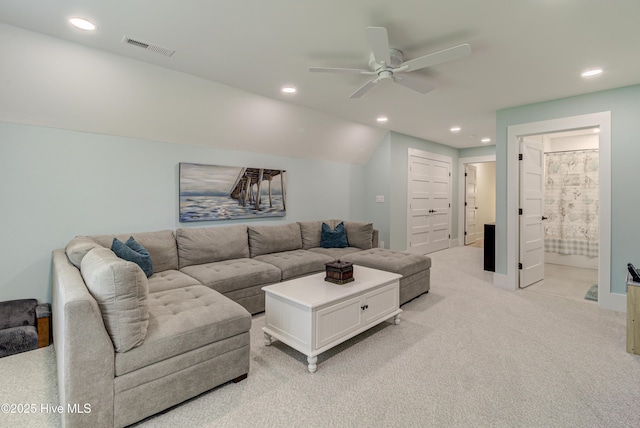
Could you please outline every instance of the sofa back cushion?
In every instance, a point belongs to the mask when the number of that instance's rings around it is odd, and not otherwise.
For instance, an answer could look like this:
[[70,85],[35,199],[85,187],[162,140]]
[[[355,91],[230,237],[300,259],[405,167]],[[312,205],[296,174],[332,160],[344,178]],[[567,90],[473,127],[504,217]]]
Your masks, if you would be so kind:
[[81,274],[89,291],[98,304],[107,331],[112,341],[116,352],[125,352],[143,343],[147,332],[149,316],[148,303],[148,281],[146,276],[137,264],[120,259],[109,248],[97,248],[88,252],[81,262]]
[[373,229],[373,223],[348,221],[344,221],[344,229],[345,227],[348,242],[350,247],[356,247],[362,249],[372,249]]
[[176,241],[173,231],[169,230],[162,230],[164,231],[111,235],[100,235],[90,237],[104,247],[111,248],[113,242],[113,238],[116,238],[123,242],[132,237],[149,252],[155,274],[167,270],[178,270],[178,253]]
[[344,221],[337,219],[329,219],[331,220],[319,221],[299,222],[302,238],[303,249],[317,248],[321,247],[321,235],[323,223],[328,225],[331,230],[334,230],[339,223],[343,222],[346,233],[349,246],[364,249],[369,249],[373,247],[373,241],[374,231],[372,223],[348,221]]
[[321,246],[321,232],[323,221],[309,221],[307,222],[298,222],[300,228],[302,241],[302,249],[307,250],[313,248],[317,248]]
[[178,246],[179,262],[180,269],[188,266],[249,257],[249,249],[247,231],[247,225],[233,225],[231,226],[200,228],[180,228],[176,230],[176,237]]
[[249,226],[248,228],[250,255],[254,257],[261,255],[293,250],[302,249],[302,241],[300,227],[298,223],[290,223],[290,224],[274,226]]
[[65,248],[65,252],[68,258],[73,265],[79,269],[80,269],[82,260],[87,253],[91,250],[95,248],[102,248],[103,246],[98,243],[90,237],[86,236],[77,236],[69,242]]

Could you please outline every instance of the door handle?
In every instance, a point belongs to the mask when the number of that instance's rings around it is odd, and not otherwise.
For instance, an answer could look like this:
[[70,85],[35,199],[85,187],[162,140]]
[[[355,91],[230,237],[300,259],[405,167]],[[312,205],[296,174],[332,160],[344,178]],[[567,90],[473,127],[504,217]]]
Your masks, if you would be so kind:
[[478,208],[479,207],[475,207],[476,211]]
[[429,213],[434,213],[438,211],[435,210],[429,210]]
[[542,216],[541,220],[542,219],[543,220],[547,220],[548,218],[549,217]]

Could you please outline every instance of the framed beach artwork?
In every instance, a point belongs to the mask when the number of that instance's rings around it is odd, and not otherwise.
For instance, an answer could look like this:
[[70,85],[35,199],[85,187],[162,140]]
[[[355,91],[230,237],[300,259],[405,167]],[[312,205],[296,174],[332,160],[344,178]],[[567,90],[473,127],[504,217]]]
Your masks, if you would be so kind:
[[210,221],[285,216],[286,210],[285,170],[259,168],[206,165],[187,163],[179,163],[179,210],[180,222]]

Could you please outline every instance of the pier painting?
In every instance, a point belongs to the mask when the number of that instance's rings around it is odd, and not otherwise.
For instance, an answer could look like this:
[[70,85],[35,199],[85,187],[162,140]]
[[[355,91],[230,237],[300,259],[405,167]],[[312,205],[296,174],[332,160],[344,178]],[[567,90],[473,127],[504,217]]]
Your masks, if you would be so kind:
[[286,211],[285,171],[275,169],[206,165],[187,163],[179,163],[180,222],[208,221],[270,217],[285,217]]

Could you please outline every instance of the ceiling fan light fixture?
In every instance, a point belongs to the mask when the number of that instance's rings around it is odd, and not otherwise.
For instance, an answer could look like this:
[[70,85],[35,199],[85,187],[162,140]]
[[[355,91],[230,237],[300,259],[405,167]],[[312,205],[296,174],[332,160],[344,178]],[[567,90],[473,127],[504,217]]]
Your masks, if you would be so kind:
[[297,92],[297,89],[293,86],[289,85],[282,87],[281,91],[286,94],[293,94]]
[[600,75],[603,71],[602,69],[598,68],[594,69],[591,69],[586,71],[581,74],[582,77],[592,77]]
[[450,131],[456,133],[461,131],[461,127],[457,126],[455,126],[450,128]]
[[85,19],[76,17],[73,17],[69,19],[69,21],[74,27],[87,31],[93,31],[97,29],[97,26],[91,22]]

